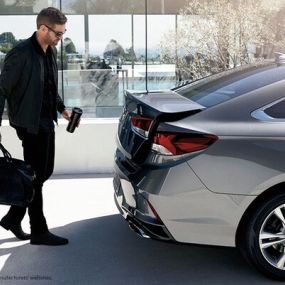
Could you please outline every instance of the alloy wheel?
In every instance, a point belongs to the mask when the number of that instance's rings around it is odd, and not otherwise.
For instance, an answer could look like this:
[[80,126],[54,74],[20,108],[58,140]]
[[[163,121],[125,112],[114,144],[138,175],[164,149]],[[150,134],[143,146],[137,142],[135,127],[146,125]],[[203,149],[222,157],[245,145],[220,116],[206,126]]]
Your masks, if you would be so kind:
[[263,256],[267,262],[277,269],[281,270],[285,270],[285,203],[277,207],[268,214],[263,223],[260,230],[259,235],[259,242],[260,250]]

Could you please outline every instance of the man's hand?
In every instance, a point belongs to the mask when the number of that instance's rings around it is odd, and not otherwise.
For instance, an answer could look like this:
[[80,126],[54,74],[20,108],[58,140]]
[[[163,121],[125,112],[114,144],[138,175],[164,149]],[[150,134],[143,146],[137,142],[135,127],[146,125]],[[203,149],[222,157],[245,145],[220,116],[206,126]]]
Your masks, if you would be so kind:
[[64,118],[68,121],[72,120],[71,119],[71,111],[66,109],[61,113],[61,114],[63,118]]
[[[61,114],[63,118],[64,118],[69,121],[71,121],[71,116],[72,112],[69,110],[65,109]],[[79,120],[76,127],[78,127],[80,123],[80,118]]]

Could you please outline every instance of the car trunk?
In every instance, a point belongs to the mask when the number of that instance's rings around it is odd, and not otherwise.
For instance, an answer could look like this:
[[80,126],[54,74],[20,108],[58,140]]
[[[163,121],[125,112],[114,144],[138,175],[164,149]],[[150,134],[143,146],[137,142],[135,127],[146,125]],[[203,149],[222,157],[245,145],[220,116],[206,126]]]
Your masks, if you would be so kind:
[[153,141],[153,137],[159,126],[162,122],[171,122],[176,121],[200,112],[204,107],[172,91],[161,91],[142,93],[126,91],[125,98],[125,105],[124,110],[119,122],[117,146],[127,159],[139,164],[144,161],[151,148]]

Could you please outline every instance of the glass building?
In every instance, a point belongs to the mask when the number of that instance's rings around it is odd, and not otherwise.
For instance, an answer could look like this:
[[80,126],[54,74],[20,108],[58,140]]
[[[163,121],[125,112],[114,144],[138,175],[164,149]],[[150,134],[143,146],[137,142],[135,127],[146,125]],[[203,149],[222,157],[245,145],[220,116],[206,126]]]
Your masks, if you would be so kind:
[[[176,66],[175,57],[171,57],[167,60],[161,58],[161,43],[167,33],[176,30],[179,23],[179,11],[189,2],[185,0],[59,0],[0,0],[0,68],[7,51],[20,40],[30,37],[36,29],[36,16],[41,9],[50,6],[56,7],[64,12],[68,18],[67,31],[60,45],[57,46],[58,52],[59,82],[59,92],[68,107],[78,106],[84,108],[84,117],[110,117],[118,117],[121,113],[124,97],[122,92],[126,89],[147,90],[156,89],[165,89],[173,87],[177,83],[175,73]],[[169,41],[175,41],[174,37]]]

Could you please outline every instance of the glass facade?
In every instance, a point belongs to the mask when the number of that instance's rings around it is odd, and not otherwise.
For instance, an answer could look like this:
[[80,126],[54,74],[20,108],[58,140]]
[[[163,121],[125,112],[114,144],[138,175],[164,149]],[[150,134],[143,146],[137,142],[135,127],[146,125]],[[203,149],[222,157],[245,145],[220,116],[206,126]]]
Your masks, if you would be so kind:
[[[125,89],[146,90],[171,88],[176,84],[175,71],[175,57],[166,61],[162,60],[160,46],[165,33],[177,29],[177,16],[180,9],[189,1],[185,0],[85,0],[27,0],[23,1],[7,0],[0,0],[0,69],[6,53],[19,41],[30,37],[36,28],[36,15],[41,9],[50,6],[60,9],[66,14],[68,21],[66,25],[67,31],[61,43],[57,46],[58,52],[59,82],[59,92],[68,107],[78,106],[84,108],[84,117],[118,117],[121,112],[124,98],[123,93]],[[175,44],[173,37],[171,45]]]
[[[84,108],[84,117],[118,117],[122,110],[125,89],[145,90],[168,89],[186,80],[192,80],[255,60],[273,57],[275,51],[285,51],[284,30],[277,28],[285,25],[282,17],[285,7],[281,0],[273,0],[277,9],[271,11],[269,1],[261,0],[262,5],[251,1],[253,7],[242,1],[232,1],[232,5],[227,5],[228,11],[222,6],[215,6],[216,1],[162,0],[0,0],[0,71],[6,53],[21,40],[30,37],[36,28],[36,16],[41,9],[52,6],[62,10],[68,18],[66,35],[58,46],[59,92],[68,107],[78,106]],[[250,27],[245,29],[243,25]]]

